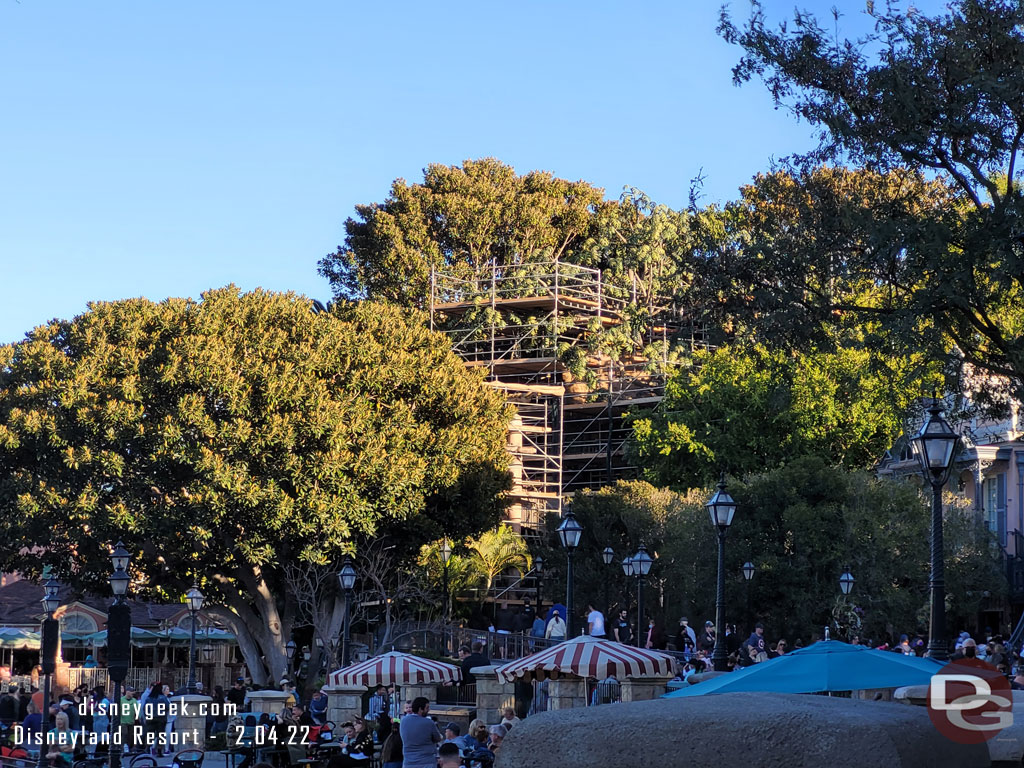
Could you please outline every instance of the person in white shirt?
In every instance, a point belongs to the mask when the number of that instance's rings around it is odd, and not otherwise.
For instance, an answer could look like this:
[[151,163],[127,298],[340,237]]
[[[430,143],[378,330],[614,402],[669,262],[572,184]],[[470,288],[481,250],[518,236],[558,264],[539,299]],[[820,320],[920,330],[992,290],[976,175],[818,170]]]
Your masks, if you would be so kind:
[[606,637],[604,616],[601,612],[594,608],[592,604],[588,604],[588,634],[594,637],[604,638]]
[[545,633],[545,637],[558,642],[565,641],[567,629],[565,621],[562,619],[559,611],[555,610],[547,626]]

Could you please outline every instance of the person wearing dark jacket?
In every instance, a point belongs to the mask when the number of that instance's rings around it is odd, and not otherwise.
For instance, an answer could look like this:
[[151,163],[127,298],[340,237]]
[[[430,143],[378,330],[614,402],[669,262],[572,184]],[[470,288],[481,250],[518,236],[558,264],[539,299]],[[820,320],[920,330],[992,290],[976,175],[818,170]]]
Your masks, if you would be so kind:
[[18,711],[18,701],[14,696],[9,693],[5,693],[0,696],[0,721],[4,726],[11,727],[17,719]]
[[709,653],[713,652],[716,641],[715,627],[711,621],[707,621],[704,628],[700,634],[697,641],[697,649]]
[[475,683],[475,677],[470,670],[476,667],[487,666],[491,664],[488,658],[484,653],[484,645],[479,641],[474,641],[472,645],[472,652],[465,646],[461,646],[460,651],[461,658],[460,666],[462,673],[463,684],[467,685]]

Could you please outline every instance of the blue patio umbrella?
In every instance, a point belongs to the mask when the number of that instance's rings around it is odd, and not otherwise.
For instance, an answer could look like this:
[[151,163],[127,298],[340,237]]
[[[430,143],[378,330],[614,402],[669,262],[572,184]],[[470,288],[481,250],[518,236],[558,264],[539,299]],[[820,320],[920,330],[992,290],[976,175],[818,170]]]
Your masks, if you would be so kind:
[[864,646],[852,645],[836,640],[825,640],[742,670],[710,679],[666,694],[667,698],[737,692],[818,693],[929,684],[931,677],[945,665],[934,660],[892,652],[873,650]]

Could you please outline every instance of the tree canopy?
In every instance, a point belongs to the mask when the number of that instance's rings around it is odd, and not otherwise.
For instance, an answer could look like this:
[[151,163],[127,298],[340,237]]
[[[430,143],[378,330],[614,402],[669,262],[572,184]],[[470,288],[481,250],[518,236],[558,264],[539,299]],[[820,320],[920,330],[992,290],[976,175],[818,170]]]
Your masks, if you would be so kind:
[[[821,129],[819,150],[797,159],[802,167],[825,160],[850,162],[882,172],[904,167],[938,191],[937,204],[918,207],[916,224],[908,227],[904,207],[876,209],[875,241],[897,231],[893,246],[864,249],[856,237],[840,249],[841,261],[857,267],[856,274],[876,277],[882,290],[868,300],[850,301],[850,296],[807,291],[801,274],[820,270],[821,263],[805,251],[793,255],[791,274],[776,287],[785,302],[802,300],[816,308],[816,314],[852,313],[882,324],[909,348],[921,345],[968,373],[966,386],[979,388],[996,405],[1006,393],[1024,400],[1024,191],[1021,187],[1024,110],[1024,5],[1003,0],[958,0],[945,15],[931,17],[887,3],[885,12],[868,11],[876,22],[875,32],[857,42],[833,37],[813,15],[797,12],[792,22],[771,30],[758,3],[747,23],[738,26],[724,10],[719,32],[745,51],[733,74],[737,84],[761,76],[777,102]],[[819,223],[807,237],[844,235],[842,219]]]
[[[928,506],[915,485],[874,478],[869,472],[832,467],[820,457],[802,457],[778,469],[727,482],[738,506],[726,547],[726,619],[748,633],[754,620],[764,621],[769,638],[810,638],[832,621],[840,600],[839,576],[848,566],[857,580],[847,607],[856,607],[863,637],[881,641],[887,633],[923,630],[927,622]],[[629,607],[635,618],[636,584],[622,575],[621,558],[635,553],[642,542],[655,559],[645,592],[645,613],[663,617],[671,630],[682,614],[695,626],[714,616],[717,564],[707,553],[715,551],[715,531],[704,506],[711,488],[680,493],[639,481],[621,481],[615,485],[575,495],[574,510],[584,532],[576,557],[577,605],[603,605],[605,584],[609,583],[611,607]],[[998,597],[1007,589],[995,539],[960,499],[952,498],[946,517],[947,584],[951,627],[967,625],[976,616],[986,591]],[[548,597],[559,600],[564,593],[564,551],[545,552],[545,580]],[[604,566],[600,552],[606,546],[612,546],[617,558],[611,567]],[[741,574],[742,563],[752,561],[757,571],[748,584]]]
[[408,306],[422,306],[430,291],[429,280],[432,267],[474,284],[490,268],[557,260],[577,262],[577,253],[594,228],[594,211],[602,205],[604,191],[582,181],[570,182],[538,170],[519,176],[512,168],[493,158],[466,161],[460,166],[428,165],[422,184],[396,179],[385,202],[356,206],[357,217],[346,220],[346,243],[320,261],[320,272],[329,280],[336,295],[345,298],[367,297]]
[[694,354],[693,367],[678,370],[669,381],[661,408],[634,421],[633,452],[646,477],[653,482],[682,488],[712,482],[721,472],[750,473],[774,468],[801,456],[816,455],[848,468],[870,468],[901,433],[903,417],[917,388],[904,377],[914,374],[911,366],[876,357],[866,350],[848,347],[823,352],[793,353],[760,345],[736,344]]
[[105,590],[109,544],[122,538],[133,554],[134,594],[174,600],[196,579],[237,634],[253,675],[263,677],[262,655],[275,677],[285,672],[284,648],[294,613],[282,567],[288,562],[335,563],[358,539],[388,533],[413,552],[426,537],[470,535],[493,526],[501,511],[500,493],[508,484],[504,449],[509,415],[501,397],[462,364],[442,337],[427,330],[420,316],[386,305],[338,303],[331,312],[314,314],[307,298],[259,291],[242,294],[232,287],[206,292],[201,301],[170,299],[157,304],[144,299],[92,304],[84,315],[37,328],[22,342],[0,347],[0,569],[37,575],[44,564],[81,589]]

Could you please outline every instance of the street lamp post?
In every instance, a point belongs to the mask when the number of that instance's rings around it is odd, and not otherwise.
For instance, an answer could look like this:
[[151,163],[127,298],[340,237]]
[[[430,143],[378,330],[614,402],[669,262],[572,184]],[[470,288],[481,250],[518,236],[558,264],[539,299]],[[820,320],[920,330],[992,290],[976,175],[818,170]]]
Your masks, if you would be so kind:
[[928,419],[919,432],[913,439],[926,481],[931,482],[932,492],[930,598],[930,617],[928,654],[931,658],[941,661],[947,661],[949,657],[946,630],[944,573],[942,490],[948,479],[959,443],[959,438],[942,416],[942,408],[938,399],[933,397]]
[[751,561],[746,561],[742,567],[745,584],[745,620],[750,624],[750,583],[755,573],[756,567]]
[[542,606],[542,588],[543,568],[544,562],[543,557],[537,556],[534,560],[534,565],[536,584],[536,615],[540,617]]
[[[131,659],[131,610],[124,600],[131,580],[127,572],[130,561],[130,554],[125,548],[123,542],[118,541],[110,556],[113,571],[108,580],[114,596],[114,603],[108,608],[107,631],[108,674],[114,683],[113,700],[119,711],[121,706],[121,686],[127,674]],[[109,752],[109,768],[119,768],[124,745],[114,743],[113,738]],[[112,734],[117,732],[121,719],[111,717],[108,722]]]
[[[626,597],[627,619],[628,617],[628,610],[631,594],[629,578],[633,577],[635,573],[632,557],[627,555],[623,560],[621,564],[623,572],[626,577]],[[637,626],[638,630],[636,635],[639,636],[640,622],[639,612],[638,610]]]
[[712,523],[718,529],[718,560],[716,602],[716,636],[712,659],[715,671],[727,671],[728,654],[725,641],[724,610],[724,587],[725,583],[724,570],[725,537],[734,515],[736,507],[735,500],[727,493],[724,478],[719,483],[716,492],[706,504]]
[[345,615],[343,629],[342,656],[342,668],[350,665],[351,604],[351,596],[357,577],[357,573],[354,567],[350,556],[346,556],[344,563],[338,575],[340,585],[345,594]]
[[449,593],[448,566],[452,551],[449,541],[446,537],[443,542],[440,550],[443,568],[443,586],[444,598],[443,621],[447,628],[450,620],[450,609],[449,605],[450,601]]
[[645,577],[649,574],[653,561],[642,542],[637,552],[631,559],[632,570],[637,579],[637,598],[638,606],[636,647],[643,647],[641,637],[643,633],[642,621],[645,607],[643,590]]
[[198,614],[202,607],[205,598],[195,583],[192,588],[186,593],[186,599],[190,613],[191,632],[190,637],[189,670],[188,679],[185,690],[186,694],[193,695],[198,694],[198,687],[196,677],[196,629]]
[[574,585],[574,567],[573,556],[581,538],[582,527],[576,519],[571,506],[566,509],[562,521],[557,530],[562,547],[567,551],[567,583],[566,587],[567,593],[567,627],[568,639],[575,638]]
[[[50,702],[50,688],[51,676],[56,672],[56,661],[59,638],[59,622],[52,616],[60,605],[58,594],[60,587],[59,583],[52,577],[44,585],[44,596],[42,600],[45,616],[42,622],[41,633],[41,665],[44,676],[43,693],[42,727],[45,732],[48,728],[48,722]],[[48,750],[43,747],[40,751],[39,764],[40,768],[46,768],[48,761],[46,757]]]
[[[610,578],[604,578],[604,605],[606,621],[610,621],[610,607],[609,588]],[[614,551],[611,546],[606,546],[602,552],[602,559],[605,566],[610,568],[614,559]]]

